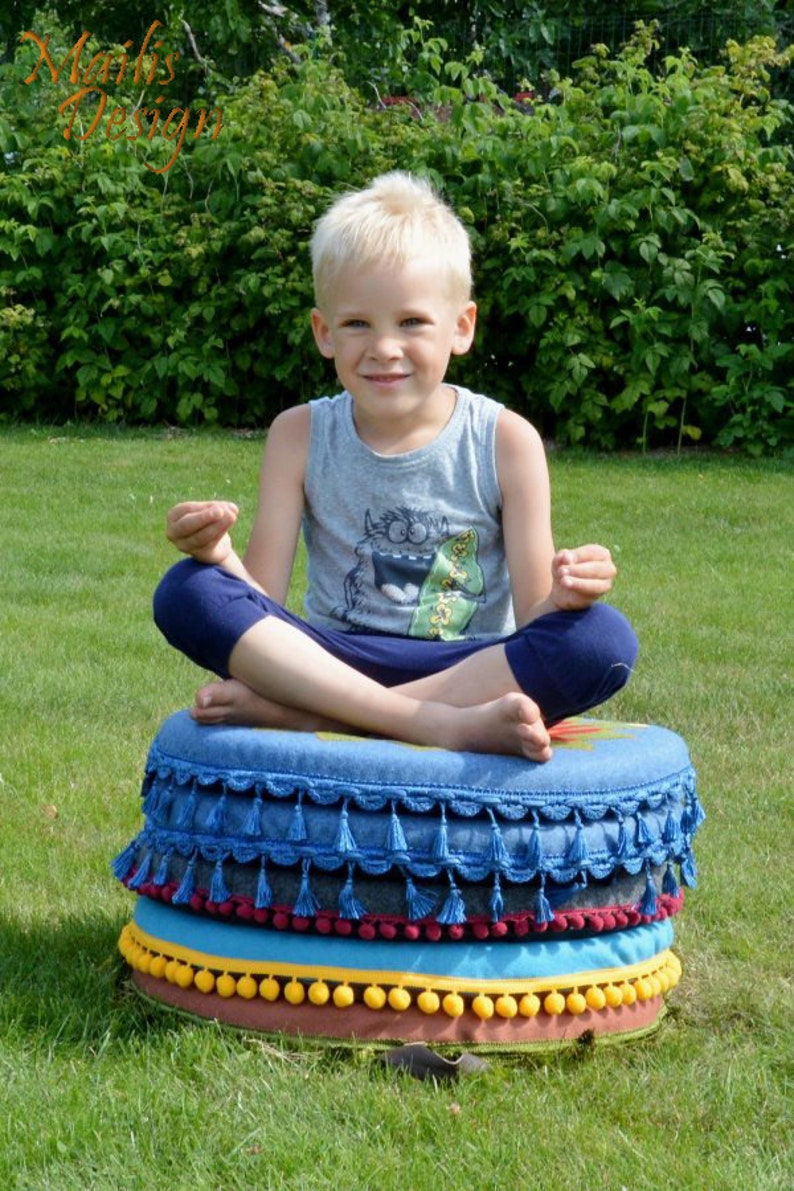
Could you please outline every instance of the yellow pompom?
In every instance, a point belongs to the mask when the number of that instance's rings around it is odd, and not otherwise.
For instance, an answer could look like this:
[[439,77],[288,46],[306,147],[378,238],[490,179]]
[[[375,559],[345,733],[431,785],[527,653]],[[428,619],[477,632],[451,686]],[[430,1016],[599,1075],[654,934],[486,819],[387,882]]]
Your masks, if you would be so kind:
[[355,1001],[355,993],[352,987],[347,984],[341,984],[334,988],[333,995],[333,1000],[334,1004],[337,1008],[344,1009],[350,1007]]
[[293,978],[286,985],[284,989],[284,996],[288,1003],[295,1006],[300,1005],[304,1000],[306,995],[306,991],[302,983]]
[[175,982],[183,990],[188,988],[193,984],[194,978],[193,968],[188,964],[180,964],[177,970]]
[[662,991],[662,982],[658,973],[654,973],[648,978],[651,986],[653,998],[661,995]]
[[658,980],[661,993],[666,993],[670,987],[670,979],[669,974],[666,968],[661,968],[656,974],[656,979]]
[[443,999],[442,1004],[444,1012],[450,1017],[455,1018],[461,1017],[465,1010],[465,1005],[462,997],[456,993],[447,993]]
[[312,983],[308,989],[308,998],[311,1004],[319,1007],[325,1005],[330,998],[331,993],[329,987],[326,982],[320,980]]
[[614,984],[610,983],[604,991],[607,1005],[612,1008],[616,1008],[621,1006],[623,1002],[623,996],[620,988]]
[[134,966],[136,970],[145,974],[150,972],[151,963],[153,958],[150,952],[144,948],[140,948],[134,958]]
[[224,973],[216,979],[216,990],[219,995],[224,998],[230,998],[236,993],[236,979],[228,973]]
[[175,959],[170,959],[166,965],[165,972],[165,977],[168,983],[176,983],[176,975],[179,965]]
[[562,1014],[565,1010],[566,1006],[566,1001],[564,996],[560,993],[556,991],[552,991],[544,997],[543,1006],[546,1013],[554,1016]]
[[676,987],[680,980],[682,970],[681,969],[680,964],[677,966],[668,964],[666,970],[669,983],[669,989],[672,989]]
[[568,1012],[574,1015],[579,1015],[585,1012],[587,1008],[587,1002],[585,996],[576,990],[568,994],[565,1002]]
[[383,989],[378,986],[372,985],[366,988],[363,994],[363,999],[368,1008],[375,1010],[380,1010],[385,1006],[387,998],[386,993]]
[[622,998],[622,1003],[628,1006],[633,1005],[637,999],[637,994],[633,985],[628,982],[623,982],[620,987],[620,990]]
[[600,1010],[604,1008],[607,1003],[607,999],[604,991],[599,987],[594,985],[587,989],[585,996],[586,1003],[589,1008],[595,1010]]
[[419,995],[417,999],[418,1008],[425,1014],[430,1015],[437,1013],[440,1008],[441,1002],[438,994],[431,990],[423,990]]
[[212,992],[215,986],[215,978],[212,972],[206,969],[203,969],[196,973],[194,980],[195,986],[203,993],[207,994]]
[[641,1002],[649,1001],[653,995],[653,988],[650,979],[646,977],[641,977],[634,981],[634,987],[636,991],[637,999]]
[[159,955],[154,955],[150,964],[149,971],[152,976],[159,979],[163,977],[168,963],[166,957]]
[[518,1005],[518,1010],[521,1015],[525,1017],[533,1017],[537,1016],[541,1008],[541,1003],[539,998],[533,993],[523,995]]
[[488,1020],[494,1015],[494,1004],[491,998],[483,994],[479,994],[472,1000],[472,1011],[482,1020]]
[[252,999],[257,995],[258,987],[256,980],[248,974],[240,977],[236,983],[236,990],[237,994],[245,999]]
[[277,1001],[280,995],[280,986],[277,980],[273,976],[268,976],[261,981],[259,987],[259,995],[267,1001],[272,1002]]
[[388,998],[388,1002],[391,1008],[400,1012],[407,1010],[411,1004],[411,994],[405,988],[393,988],[389,991]]
[[502,995],[495,1001],[495,1009],[497,1014],[504,1019],[512,1019],[518,1014],[518,1006],[514,997],[510,995]]

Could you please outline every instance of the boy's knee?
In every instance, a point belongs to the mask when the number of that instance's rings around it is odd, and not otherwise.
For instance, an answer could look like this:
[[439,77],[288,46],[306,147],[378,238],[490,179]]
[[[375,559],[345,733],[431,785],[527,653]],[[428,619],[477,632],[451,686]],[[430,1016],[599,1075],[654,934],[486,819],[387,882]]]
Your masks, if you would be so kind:
[[638,650],[637,638],[628,620],[610,605],[596,603],[585,611],[552,613],[533,622],[507,648],[508,659],[520,684],[538,703],[546,719],[550,722],[586,711],[612,697],[626,684],[633,670]]
[[201,667],[227,677],[226,662],[237,637],[226,610],[232,593],[227,590],[234,578],[222,572],[220,568],[199,563],[188,557],[171,567],[161,580],[153,595],[153,614],[156,625],[169,643]]

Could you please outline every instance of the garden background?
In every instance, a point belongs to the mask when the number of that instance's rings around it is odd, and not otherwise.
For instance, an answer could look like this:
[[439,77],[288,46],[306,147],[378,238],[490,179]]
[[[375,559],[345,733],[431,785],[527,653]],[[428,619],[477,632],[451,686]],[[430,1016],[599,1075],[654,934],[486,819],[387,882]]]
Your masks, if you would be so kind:
[[[280,409],[335,383],[311,343],[307,314],[311,299],[307,244],[313,222],[334,194],[397,165],[431,176],[470,228],[474,247],[481,330],[473,353],[462,365],[468,382],[527,414],[550,439],[602,447],[708,442],[762,453],[794,444],[794,271],[791,264],[794,205],[790,92],[791,3],[590,4],[278,4],[255,0],[215,0],[196,14],[168,4],[159,15],[142,2],[95,4],[63,0],[52,11],[16,2],[0,25],[7,60],[0,69],[0,385],[4,417],[262,427]],[[134,69],[139,48],[156,18],[143,70]],[[49,66],[23,31],[48,39]],[[84,31],[94,36],[69,56]]]
[[[0,572],[0,1178],[8,1188],[334,1188],[651,1187],[789,1188],[794,1181],[791,1129],[791,792],[792,598],[791,243],[790,4],[415,4],[411,5],[207,3],[198,15],[164,7],[162,53],[181,52],[170,88],[192,112],[191,132],[171,169],[156,175],[175,147],[159,137],[112,143],[102,127],[82,142],[64,140],[57,105],[77,89],[45,68],[26,85],[39,51],[18,30],[48,33],[62,60],[85,28],[94,34],[81,63],[131,38],[137,48],[156,15],[143,4],[61,2],[46,13],[16,2],[0,11],[0,288],[0,505],[5,512]],[[395,164],[428,171],[463,213],[475,241],[484,333],[463,373],[537,420],[549,440],[557,541],[604,540],[621,567],[615,599],[639,630],[642,651],[636,676],[604,714],[667,724],[688,740],[708,818],[696,842],[701,878],[675,928],[684,974],[661,1030],[647,1043],[493,1062],[488,1073],[439,1089],[382,1071],[370,1051],[324,1050],[294,1039],[263,1039],[171,1017],[133,996],[115,944],[132,899],[113,879],[109,863],[140,825],[139,785],[147,746],[164,716],[189,702],[201,675],[159,639],[150,618],[151,589],[173,556],[161,530],[168,505],[187,496],[226,497],[241,505],[240,541],[250,526],[263,434],[277,409],[334,383],[315,361],[306,332],[308,231],[330,194]],[[200,106],[223,108],[223,130],[191,139]],[[142,89],[109,83],[110,103],[137,104]],[[298,607],[306,577],[301,558],[290,599]],[[634,16],[666,25],[632,35]]]

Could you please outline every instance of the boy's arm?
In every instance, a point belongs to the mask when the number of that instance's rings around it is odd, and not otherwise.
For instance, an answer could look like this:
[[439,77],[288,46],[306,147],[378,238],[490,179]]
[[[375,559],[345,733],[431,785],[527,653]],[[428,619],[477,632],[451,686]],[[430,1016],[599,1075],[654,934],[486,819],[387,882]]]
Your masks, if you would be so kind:
[[311,416],[309,405],[289,408],[275,418],[268,432],[260,475],[259,496],[256,514],[244,559],[244,566],[253,583],[262,587],[273,599],[282,604],[286,601],[297,547],[304,507],[304,480],[309,447]]
[[237,520],[238,510],[234,503],[221,501],[184,502],[173,507],[167,517],[167,536],[179,550],[203,563],[221,566],[282,603],[286,600],[303,510],[303,482],[309,440],[310,412],[307,405],[285,411],[275,419],[269,430],[261,469],[258,508],[244,560],[234,550],[229,532]]
[[503,409],[497,424],[496,443],[497,470],[502,491],[504,541],[517,625],[523,625],[550,611],[584,609],[611,589],[616,570],[606,547],[594,544],[555,552],[552,538],[550,485],[544,448],[541,439],[533,427],[517,414]]
[[502,521],[506,558],[517,625],[522,626],[553,608],[550,602],[552,587],[552,563],[554,548],[551,526],[551,505],[548,469],[543,444],[536,430],[526,420],[510,410],[501,410],[496,427],[496,465],[502,496]]

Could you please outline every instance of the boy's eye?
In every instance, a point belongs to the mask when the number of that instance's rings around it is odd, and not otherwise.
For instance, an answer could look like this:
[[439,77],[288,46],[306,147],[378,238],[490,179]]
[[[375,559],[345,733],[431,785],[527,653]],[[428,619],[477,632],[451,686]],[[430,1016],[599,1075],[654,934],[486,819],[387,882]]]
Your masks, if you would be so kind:
[[425,324],[426,320],[423,318],[417,316],[413,316],[403,320],[403,325],[410,327],[415,326],[421,326]]
[[362,319],[345,319],[341,325],[346,328],[361,328],[367,325],[366,321]]

